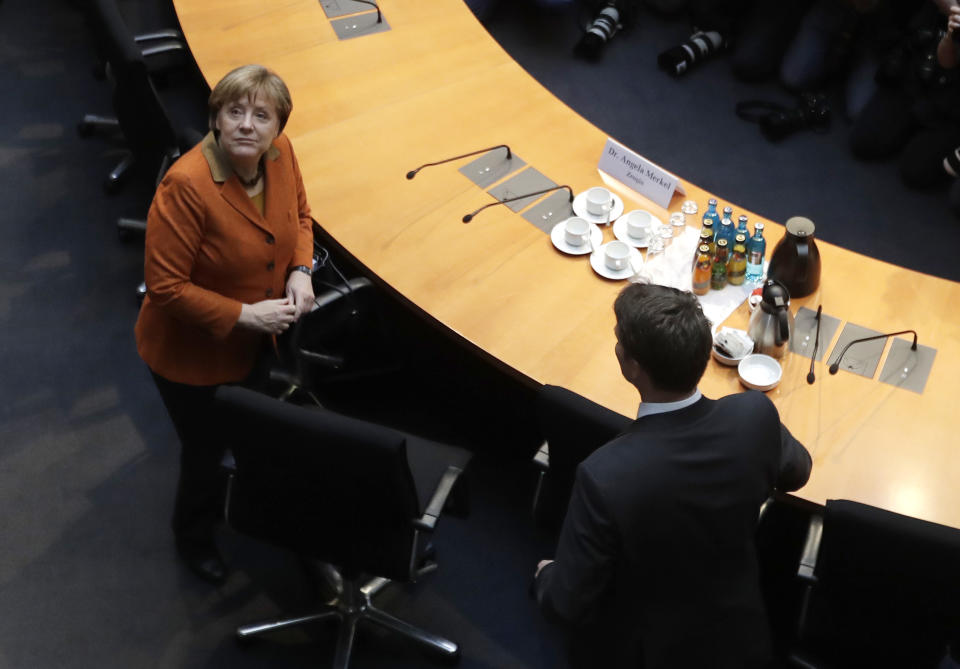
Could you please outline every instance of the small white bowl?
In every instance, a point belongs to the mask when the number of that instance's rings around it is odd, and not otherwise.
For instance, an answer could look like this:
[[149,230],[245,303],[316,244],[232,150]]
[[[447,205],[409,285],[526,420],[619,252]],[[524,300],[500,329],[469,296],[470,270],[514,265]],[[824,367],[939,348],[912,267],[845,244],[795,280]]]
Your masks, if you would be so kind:
[[738,365],[738,372],[741,383],[748,388],[761,391],[768,391],[778,386],[782,377],[782,369],[779,363],[772,357],[762,354],[750,354],[743,358]]
[[722,365],[733,367],[738,366],[739,363],[745,356],[738,358],[729,357],[721,353],[715,346],[711,348],[713,358]]

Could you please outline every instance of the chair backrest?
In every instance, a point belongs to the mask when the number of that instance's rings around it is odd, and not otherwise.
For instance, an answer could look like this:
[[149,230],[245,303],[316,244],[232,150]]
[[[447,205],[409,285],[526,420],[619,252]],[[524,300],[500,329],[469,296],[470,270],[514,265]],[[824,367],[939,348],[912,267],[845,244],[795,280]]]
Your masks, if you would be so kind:
[[106,60],[114,85],[113,103],[118,122],[132,152],[141,160],[158,160],[168,152],[178,148],[177,136],[172,123],[152,83],[140,48],[119,10],[115,0],[87,0],[86,7],[88,22],[99,49]]
[[222,421],[227,447],[232,450],[236,462],[227,512],[228,520],[238,531],[339,566],[349,573],[365,572],[401,581],[408,578],[414,531],[411,521],[420,515],[416,490],[407,459],[405,436],[397,431],[323,410],[295,406],[240,387],[221,387],[216,394],[217,419]]
[[842,666],[892,666],[915,667],[936,666],[947,643],[960,631],[960,530],[916,519],[848,500],[828,500],[823,517],[823,531],[815,569],[816,582],[812,589],[808,613],[810,642]]
[[537,521],[549,527],[559,526],[564,517],[573,485],[577,466],[588,456],[628,427],[632,420],[608,409],[562,387],[546,385],[539,390],[537,398],[537,413],[542,435],[549,444],[549,471],[544,480],[536,513]]

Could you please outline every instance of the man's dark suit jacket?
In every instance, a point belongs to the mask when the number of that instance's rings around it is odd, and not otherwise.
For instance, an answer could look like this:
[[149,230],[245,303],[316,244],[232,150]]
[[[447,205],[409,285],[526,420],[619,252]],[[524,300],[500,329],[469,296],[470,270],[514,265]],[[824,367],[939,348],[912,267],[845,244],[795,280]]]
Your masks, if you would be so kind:
[[580,464],[554,563],[540,571],[535,592],[546,617],[592,633],[592,666],[683,669],[687,667],[744,668],[766,665],[770,652],[769,634],[760,591],[754,537],[760,507],[774,489],[785,491],[800,488],[810,475],[811,456],[781,423],[775,406],[762,393],[748,392],[714,400],[703,398],[681,410],[642,417]]

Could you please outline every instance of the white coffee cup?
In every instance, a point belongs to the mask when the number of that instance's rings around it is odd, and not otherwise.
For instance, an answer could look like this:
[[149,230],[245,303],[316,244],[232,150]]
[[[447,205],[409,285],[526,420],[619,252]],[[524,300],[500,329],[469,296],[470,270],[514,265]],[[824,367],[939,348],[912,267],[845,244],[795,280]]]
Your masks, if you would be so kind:
[[600,216],[607,215],[613,205],[611,192],[605,188],[601,187],[592,187],[586,193],[586,208],[589,213],[596,216]]
[[571,217],[565,222],[564,231],[564,238],[567,244],[574,246],[580,246],[586,243],[590,232],[590,224],[584,219],[577,217]]
[[638,210],[629,213],[626,218],[626,226],[628,236],[640,243],[648,243],[652,233],[652,217],[650,213],[642,210]]
[[615,271],[619,271],[627,268],[629,264],[629,259],[631,248],[624,242],[618,240],[609,242],[605,247],[604,252],[604,261],[607,268]]

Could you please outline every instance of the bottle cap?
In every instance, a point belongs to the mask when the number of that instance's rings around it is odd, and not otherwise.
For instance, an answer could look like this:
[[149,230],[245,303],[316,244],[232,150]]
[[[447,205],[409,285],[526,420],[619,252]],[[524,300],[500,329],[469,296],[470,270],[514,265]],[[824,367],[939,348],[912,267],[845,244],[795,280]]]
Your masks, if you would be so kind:
[[716,240],[716,243],[719,248],[722,248],[727,246],[727,240],[723,238],[719,238],[721,239]]

